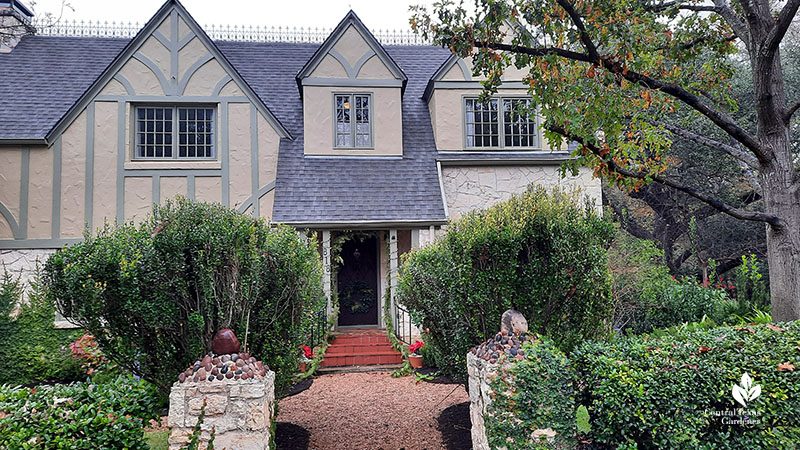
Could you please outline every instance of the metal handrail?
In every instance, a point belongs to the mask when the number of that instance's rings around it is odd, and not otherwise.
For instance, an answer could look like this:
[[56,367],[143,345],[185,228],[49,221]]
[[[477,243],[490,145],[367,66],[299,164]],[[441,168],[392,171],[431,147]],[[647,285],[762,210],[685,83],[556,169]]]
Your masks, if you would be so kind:
[[312,314],[312,319],[313,317],[308,335],[309,339],[309,346],[313,348],[324,342],[327,334],[327,308],[325,306]]
[[[394,319],[394,331],[395,335],[398,339],[406,344],[411,344],[412,325],[411,323],[409,311],[404,307],[397,303],[395,304]],[[401,327],[400,318],[403,316],[409,320],[403,320]]]

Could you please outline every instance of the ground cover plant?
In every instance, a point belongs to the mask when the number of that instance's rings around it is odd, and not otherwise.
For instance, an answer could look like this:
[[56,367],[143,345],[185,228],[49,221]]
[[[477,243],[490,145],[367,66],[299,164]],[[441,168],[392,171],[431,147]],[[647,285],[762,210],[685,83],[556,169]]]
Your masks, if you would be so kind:
[[63,314],[90,332],[105,355],[121,367],[150,381],[166,392],[178,374],[197,358],[210,350],[210,342],[215,332],[224,327],[231,327],[249,351],[276,372],[276,389],[289,383],[297,368],[297,348],[305,342],[303,330],[308,329],[314,311],[325,305],[319,258],[313,243],[302,239],[289,227],[270,227],[265,223],[222,206],[191,202],[180,198],[154,208],[153,213],[137,225],[131,223],[105,229],[53,255],[45,264],[44,277],[49,296]]
[[569,349],[584,339],[598,337],[604,334],[604,321],[609,317],[611,279],[607,265],[607,248],[613,234],[613,226],[601,218],[594,207],[584,203],[579,193],[556,189],[549,192],[540,187],[532,187],[525,192],[486,210],[472,212],[450,224],[444,236],[424,248],[411,252],[402,267],[397,300],[408,307],[413,319],[425,329],[426,359],[445,374],[466,378],[466,353],[475,344],[497,333],[503,312],[511,308],[519,310],[527,319],[531,330],[551,337],[558,347]]

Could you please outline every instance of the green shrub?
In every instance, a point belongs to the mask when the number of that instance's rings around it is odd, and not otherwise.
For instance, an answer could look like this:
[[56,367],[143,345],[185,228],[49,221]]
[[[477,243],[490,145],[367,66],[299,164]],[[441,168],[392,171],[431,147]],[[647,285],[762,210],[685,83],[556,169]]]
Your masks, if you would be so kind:
[[217,329],[231,327],[250,352],[276,372],[276,386],[279,390],[289,383],[297,368],[297,353],[313,311],[324,305],[319,256],[313,244],[302,241],[294,229],[287,227],[270,228],[267,224],[222,206],[191,202],[182,198],[158,207],[140,225],[126,224],[113,229],[109,227],[53,255],[45,265],[45,281],[62,314],[84,327],[94,336],[104,354],[122,367],[152,382],[166,392],[179,373],[210,349],[210,342]]
[[79,383],[31,388],[0,386],[0,448],[11,450],[30,449],[69,449],[73,450],[106,448],[125,449],[148,449],[143,433],[143,427],[157,417],[151,385],[121,376],[114,383],[102,384]]
[[[573,386],[573,374],[567,357],[548,339],[544,338],[524,344],[526,358],[502,367],[491,383],[494,396],[485,416],[486,431],[490,448],[527,449],[575,448],[576,424],[575,402]],[[534,432],[548,430],[557,432],[550,443],[545,438],[534,439]]]
[[[655,449],[659,448],[726,449],[794,448],[800,439],[800,371],[794,368],[800,365],[800,322],[742,327],[719,327],[706,330],[677,329],[663,337],[639,336],[608,342],[587,342],[576,349],[571,358],[579,377],[579,402],[588,407],[594,441],[618,448]],[[747,403],[744,413],[759,424],[730,424],[730,420],[738,420],[743,416],[722,414],[742,412],[732,395],[732,387],[740,382],[745,372],[761,387],[761,395]]]
[[524,193],[483,211],[473,212],[450,224],[445,235],[434,243],[410,253],[402,268],[397,297],[429,331],[427,344],[434,364],[445,374],[466,378],[466,354],[469,348],[493,335],[499,330],[502,312],[512,307],[522,312],[528,320],[531,331],[550,336],[560,348],[568,349],[583,339],[603,335],[603,323],[610,313],[610,277],[607,265],[607,247],[613,234],[613,225],[599,217],[592,205],[581,205],[579,194],[556,189],[549,193],[541,187],[533,187]]
[[[26,385],[47,381],[74,381],[82,379],[84,375],[78,362],[72,359],[68,345],[82,333],[82,331],[54,329],[55,311],[54,305],[47,298],[37,276],[34,276],[28,286],[27,301],[22,303],[23,284],[20,279],[4,271],[0,283],[0,361],[12,363],[13,369],[0,371],[0,384]],[[20,310],[12,317],[12,312],[18,305]]]
[[631,328],[634,333],[646,333],[658,328],[665,328],[681,324],[701,321],[705,316],[717,323],[724,323],[736,307],[736,303],[730,300],[724,290],[709,286],[699,285],[694,279],[686,278],[661,287],[661,290],[640,300],[639,311],[632,324]]

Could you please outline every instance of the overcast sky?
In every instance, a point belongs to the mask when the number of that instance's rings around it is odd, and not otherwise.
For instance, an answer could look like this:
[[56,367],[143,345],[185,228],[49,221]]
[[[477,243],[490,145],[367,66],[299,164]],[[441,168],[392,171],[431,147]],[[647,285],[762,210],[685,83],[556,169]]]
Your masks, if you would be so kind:
[[[353,9],[369,29],[409,29],[409,5],[424,4],[430,5],[434,0],[227,0],[182,0],[182,3],[201,25],[243,25],[308,27],[333,28],[349,10]],[[163,3],[163,0],[140,0],[130,1],[108,0],[66,0],[71,9],[65,8],[62,17],[69,20],[129,21],[142,23],[148,20]],[[47,11],[58,16],[63,0],[36,0],[34,7],[37,16]],[[31,0],[22,0],[25,4],[30,4]]]

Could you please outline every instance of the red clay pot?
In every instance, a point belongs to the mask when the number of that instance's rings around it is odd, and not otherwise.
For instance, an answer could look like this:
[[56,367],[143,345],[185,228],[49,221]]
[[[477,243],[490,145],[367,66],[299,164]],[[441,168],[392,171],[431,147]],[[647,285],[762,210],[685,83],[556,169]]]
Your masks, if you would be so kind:
[[423,367],[423,359],[422,355],[413,354],[409,354],[409,359],[410,363],[413,368],[418,369]]

